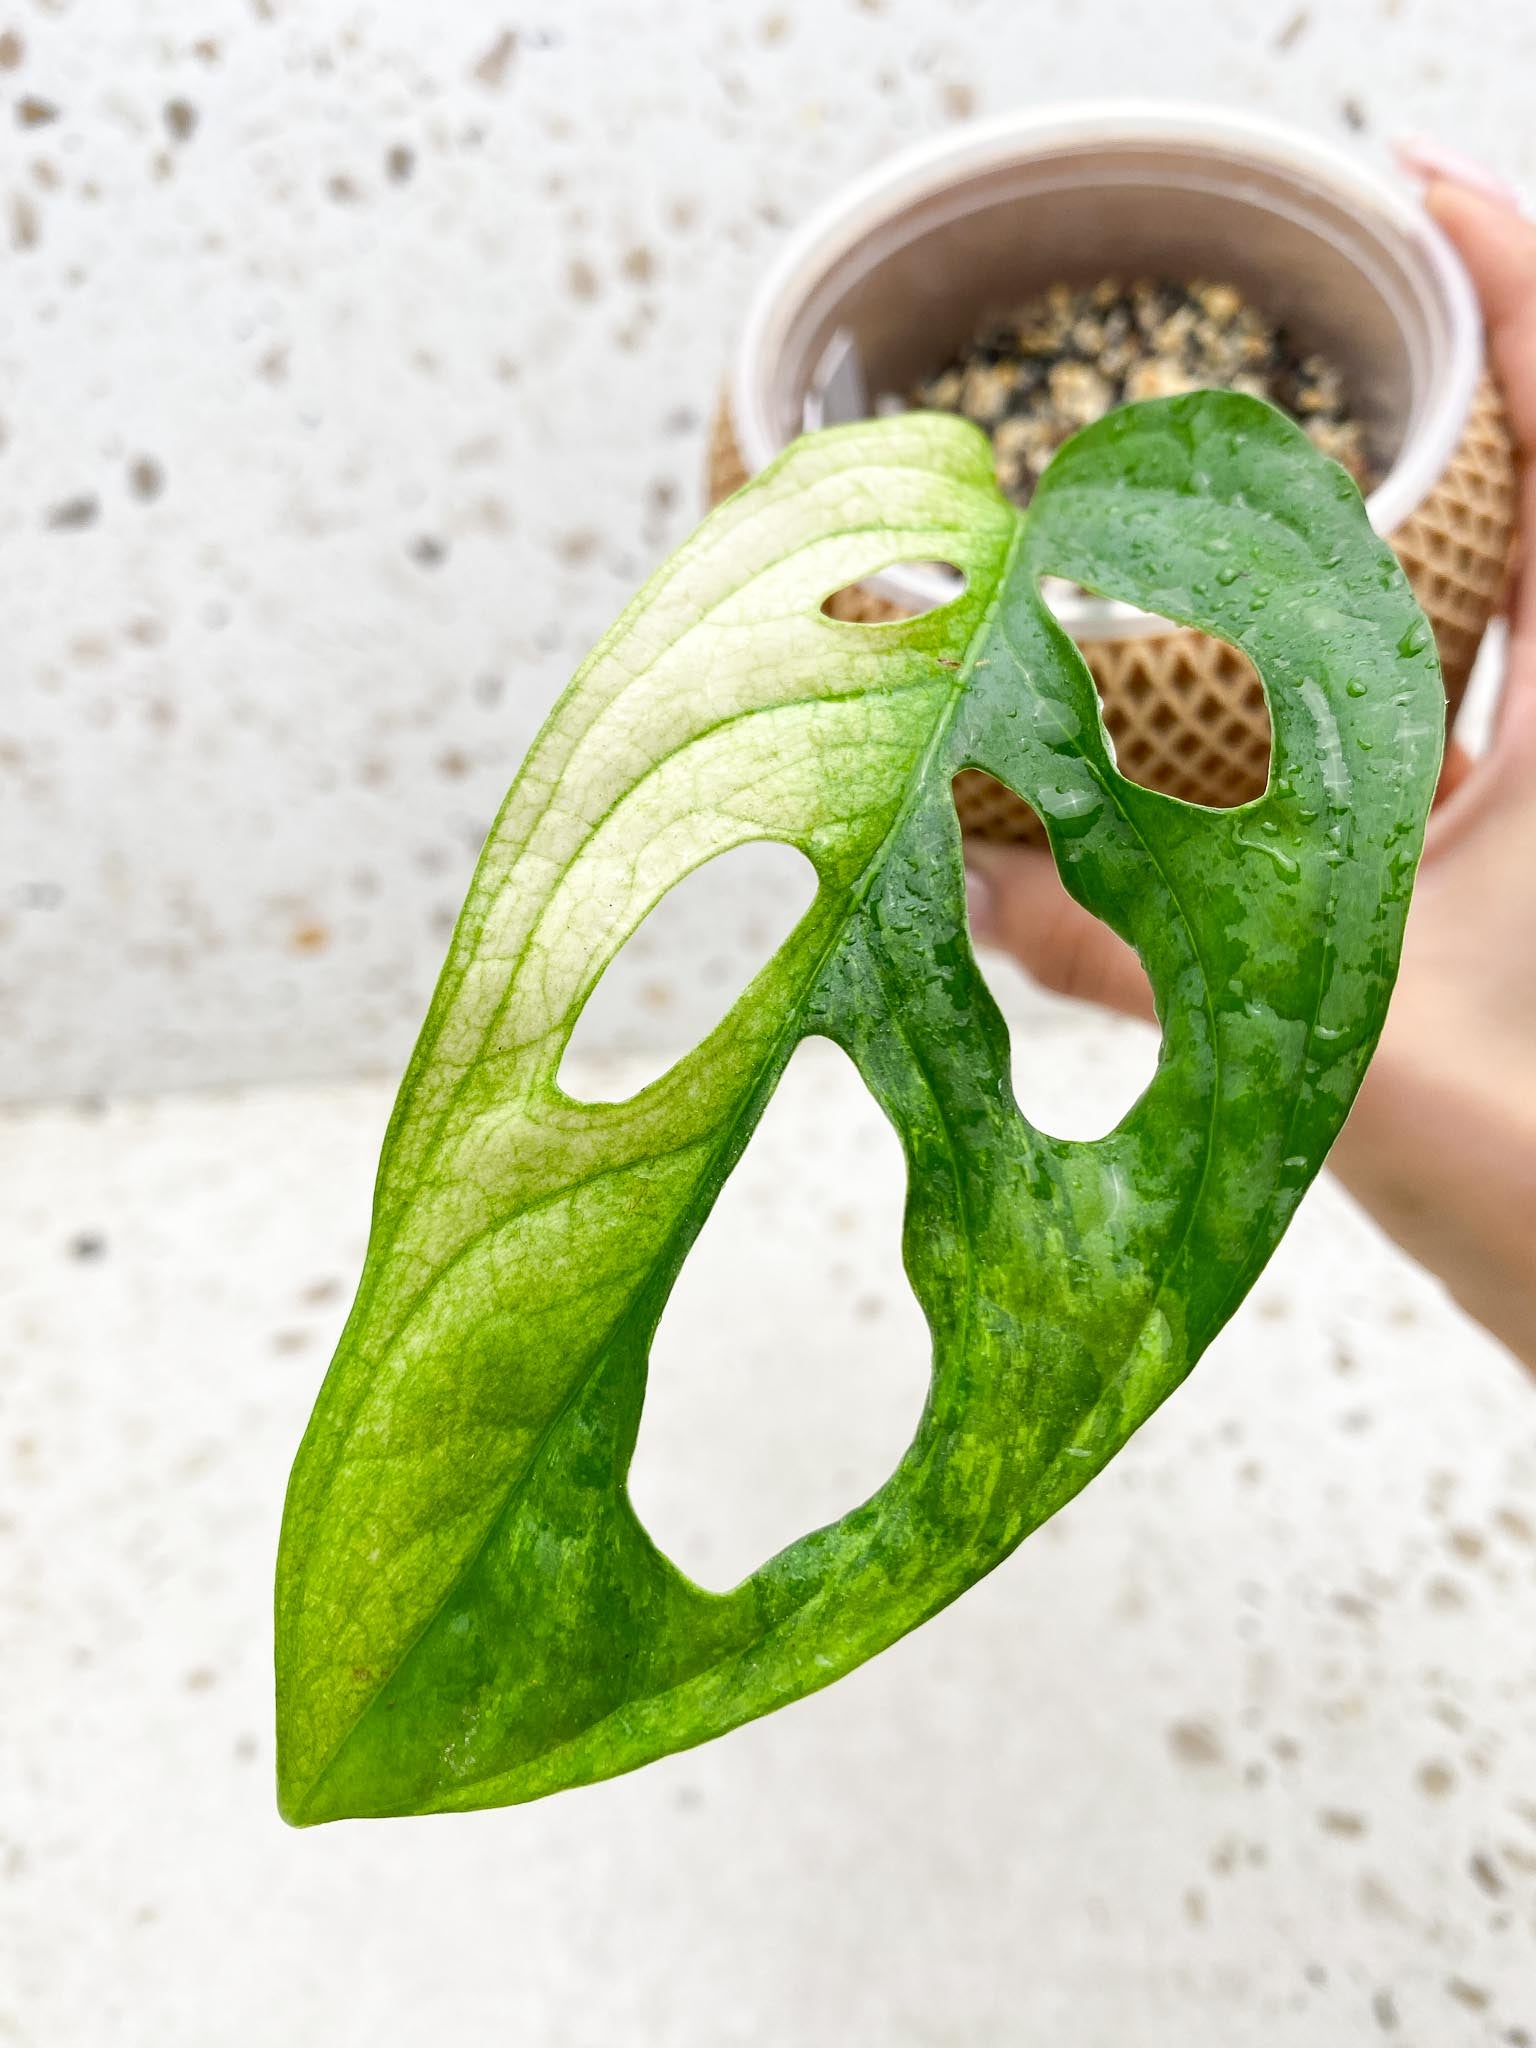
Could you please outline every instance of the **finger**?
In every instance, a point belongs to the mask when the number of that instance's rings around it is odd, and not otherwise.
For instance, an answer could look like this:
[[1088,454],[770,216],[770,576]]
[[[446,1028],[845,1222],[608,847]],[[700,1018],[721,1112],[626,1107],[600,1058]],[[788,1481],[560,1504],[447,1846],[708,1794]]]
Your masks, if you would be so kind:
[[1536,787],[1536,226],[1521,216],[1519,193],[1497,175],[1434,144],[1416,141],[1397,144],[1405,168],[1427,180],[1426,206],[1455,245],[1467,267],[1485,314],[1490,358],[1506,402],[1524,473],[1519,521],[1521,539],[1508,598],[1511,633],[1494,747],[1466,773],[1455,767],[1442,787],[1430,844],[1437,853],[1468,831],[1477,817],[1507,798],[1525,804]]
[[1487,327],[1489,351],[1505,397],[1521,453],[1527,460],[1536,455],[1536,227],[1510,206],[1441,177],[1430,184],[1424,197],[1427,209],[1459,251],[1477,291]]
[[1392,144],[1401,168],[1427,185],[1441,179],[1480,194],[1507,208],[1519,212],[1522,195],[1513,183],[1481,162],[1424,134],[1398,136]]
[[1536,227],[1505,204],[1441,177],[1428,187],[1425,205],[1461,254],[1483,306],[1491,364],[1500,385],[1523,468],[1520,516],[1522,560],[1518,565],[1511,605],[1517,632],[1536,626],[1536,573],[1527,573],[1536,543]]
[[1507,656],[1506,677],[1492,746],[1478,758],[1469,757],[1458,745],[1450,748],[1426,835],[1425,860],[1439,863],[1456,848],[1476,836],[1488,821],[1513,810],[1528,814],[1536,804],[1536,636],[1512,639]]
[[968,896],[974,938],[1008,952],[1046,989],[1133,1016],[1154,1019],[1151,989],[1134,950],[1065,893],[1051,857],[1045,850],[978,843],[966,847]]
[[1447,745],[1433,802],[1436,809],[1447,803],[1476,771],[1477,762],[1459,742],[1452,740]]

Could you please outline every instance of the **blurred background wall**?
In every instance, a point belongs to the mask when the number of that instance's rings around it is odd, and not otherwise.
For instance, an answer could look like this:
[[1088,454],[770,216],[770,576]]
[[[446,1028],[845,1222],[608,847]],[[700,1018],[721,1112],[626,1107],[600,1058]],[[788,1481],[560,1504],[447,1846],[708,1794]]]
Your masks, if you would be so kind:
[[[695,523],[707,417],[746,296],[786,231],[840,182],[889,151],[954,122],[1065,96],[1136,93],[1211,99],[1281,115],[1381,159],[1392,132],[1421,127],[1531,178],[1536,19],[1525,0],[1486,0],[1475,25],[1447,0],[1178,0],[1162,8],[991,0],[614,0],[447,8],[406,0],[13,0],[0,26],[0,1095],[15,1098],[397,1070],[414,1034],[480,841],[526,744],[571,670],[641,578]],[[662,959],[621,961],[614,1012],[630,1033],[709,1020],[780,879],[706,880]]]

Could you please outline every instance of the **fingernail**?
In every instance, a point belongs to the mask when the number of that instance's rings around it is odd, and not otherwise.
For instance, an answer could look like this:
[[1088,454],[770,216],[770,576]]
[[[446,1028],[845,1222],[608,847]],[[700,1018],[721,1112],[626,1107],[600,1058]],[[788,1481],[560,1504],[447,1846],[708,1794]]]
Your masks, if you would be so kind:
[[972,866],[967,865],[965,872],[965,885],[967,912],[973,938],[984,943],[996,936],[995,892],[991,881]]
[[1519,210],[1522,196],[1513,184],[1468,156],[1423,136],[1409,136],[1396,139],[1393,146],[1399,162],[1408,173],[1429,182],[1444,180],[1454,183],[1508,209]]

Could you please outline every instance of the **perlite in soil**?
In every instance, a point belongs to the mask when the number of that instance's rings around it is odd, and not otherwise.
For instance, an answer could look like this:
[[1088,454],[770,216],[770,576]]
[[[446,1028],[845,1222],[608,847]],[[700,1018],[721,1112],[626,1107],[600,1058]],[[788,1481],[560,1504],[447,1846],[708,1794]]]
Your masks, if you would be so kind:
[[910,403],[919,408],[960,414],[982,428],[993,440],[999,483],[1016,505],[1027,505],[1052,454],[1070,435],[1126,402],[1169,397],[1202,388],[1226,389],[1265,399],[1296,420],[1322,452],[1340,462],[1366,491],[1376,479],[1365,432],[1351,410],[1342,372],[1325,354],[1297,348],[1283,326],[1272,321],[1227,282],[1104,279],[1088,288],[1057,283],[1010,314],[990,318],[955,359],[913,390]]

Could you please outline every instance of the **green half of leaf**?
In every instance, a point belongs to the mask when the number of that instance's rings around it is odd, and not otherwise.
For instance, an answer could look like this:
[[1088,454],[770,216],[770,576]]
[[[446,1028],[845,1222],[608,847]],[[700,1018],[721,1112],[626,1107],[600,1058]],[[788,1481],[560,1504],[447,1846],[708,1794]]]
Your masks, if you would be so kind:
[[[1275,412],[1242,396],[1201,394],[1114,414],[1059,452],[1026,519],[998,495],[984,438],[957,420],[919,414],[809,436],[715,514],[654,578],[583,667],[533,746],[486,847],[389,1129],[362,1286],[294,1466],[281,1541],[276,1620],[281,1810],[293,1821],[493,1806],[602,1778],[711,1737],[831,1682],[945,1606],[1079,1490],[1188,1372],[1267,1260],[1345,1116],[1382,1024],[1441,745],[1443,702],[1429,630],[1348,479]],[[652,1545],[625,1492],[653,1333],[678,1270],[799,1038],[814,1032],[845,1047],[901,1137],[908,1169],[904,1262],[932,1333],[931,1387],[915,1440],[882,1488],[836,1523],[803,1536],[725,1595],[703,1592]],[[952,776],[977,766],[1035,806],[1069,890],[1139,950],[1165,1034],[1156,1078],[1120,1126],[1092,1145],[1051,1140],[1021,1117],[1010,1090],[1006,1033],[969,950]],[[667,1074],[623,1104],[577,1104],[555,1082],[573,1022],[607,963],[672,884],[724,849],[766,838],[801,848],[820,879],[811,910],[714,1031]],[[1113,766],[1089,672],[1037,594],[1052,573],[1221,635],[1250,654],[1266,683],[1275,740],[1270,788],[1241,810],[1204,812],[1132,785]],[[915,621],[873,628],[824,617],[825,597],[898,561],[956,563],[964,594]]]

